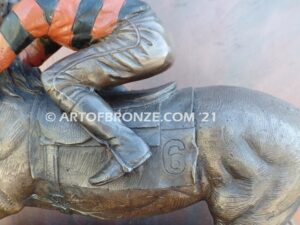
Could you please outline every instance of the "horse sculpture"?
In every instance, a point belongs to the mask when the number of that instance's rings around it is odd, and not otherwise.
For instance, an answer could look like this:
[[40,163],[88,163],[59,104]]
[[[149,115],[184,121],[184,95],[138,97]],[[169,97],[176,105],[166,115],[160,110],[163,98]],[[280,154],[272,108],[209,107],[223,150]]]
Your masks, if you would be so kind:
[[[25,67],[17,62],[0,78],[0,91],[1,95],[0,120],[1,129],[0,136],[0,175],[0,218],[16,213],[26,206],[60,210],[65,213],[76,213],[104,219],[115,219],[164,213],[189,206],[202,200],[207,201],[216,225],[286,225],[299,206],[300,186],[300,111],[287,103],[265,94],[242,88],[220,86],[178,90],[172,84],[150,90],[107,95],[107,99],[115,110],[124,113],[159,112],[161,118],[155,121],[125,121],[128,125],[149,144],[153,153],[152,158],[134,172],[104,186],[91,186],[87,179],[101,168],[101,162],[105,163],[111,156],[105,144],[94,140],[88,132],[75,122],[62,120],[63,114],[42,91],[39,79],[39,71]],[[193,120],[165,121],[161,119],[166,113],[184,113],[194,115]]]

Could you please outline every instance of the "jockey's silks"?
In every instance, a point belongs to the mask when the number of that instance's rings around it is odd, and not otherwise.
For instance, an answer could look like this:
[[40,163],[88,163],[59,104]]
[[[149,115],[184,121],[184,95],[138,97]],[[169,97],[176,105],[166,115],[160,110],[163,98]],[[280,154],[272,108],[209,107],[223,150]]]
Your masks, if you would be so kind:
[[0,30],[0,72],[7,68],[19,53],[21,60],[33,66],[38,66],[52,54],[61,46],[64,46],[73,49],[81,49],[94,43],[111,34],[116,26],[117,22],[133,14],[145,11],[148,7],[146,3],[138,0],[22,0],[13,6],[12,10],[5,18]]

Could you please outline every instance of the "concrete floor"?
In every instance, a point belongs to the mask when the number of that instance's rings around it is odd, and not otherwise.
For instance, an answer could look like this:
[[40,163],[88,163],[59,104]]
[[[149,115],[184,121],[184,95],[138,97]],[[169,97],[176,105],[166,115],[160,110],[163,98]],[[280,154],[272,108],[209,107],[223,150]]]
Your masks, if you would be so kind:
[[[178,83],[178,87],[216,85],[233,85],[246,87],[263,91],[288,101],[300,107],[299,89],[300,81],[300,65],[299,61],[300,55],[300,2],[293,0],[230,0],[169,0],[159,1],[151,0],[150,2],[157,11],[166,25],[173,39],[174,47],[177,56],[175,65],[166,73],[149,80],[127,85],[131,88],[146,88],[174,80]],[[0,225],[64,225],[79,224],[83,225],[118,224],[127,225],[132,224],[137,225],[142,224],[161,225],[168,224],[168,221],[177,221],[176,225],[211,225],[212,221],[203,205],[199,205],[167,215],[129,221],[115,222],[103,222],[76,216],[63,216],[56,212],[50,212],[43,210],[33,210],[27,209],[20,214],[0,221]],[[63,50],[48,62],[49,64],[66,54],[67,50]],[[300,225],[300,211],[297,218]]]

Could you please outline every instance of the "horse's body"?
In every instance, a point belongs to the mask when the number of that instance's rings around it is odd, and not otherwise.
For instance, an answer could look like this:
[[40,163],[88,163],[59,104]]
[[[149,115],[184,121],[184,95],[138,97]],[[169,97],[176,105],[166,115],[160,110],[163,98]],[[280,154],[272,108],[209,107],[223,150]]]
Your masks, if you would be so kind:
[[229,87],[209,87],[193,89],[174,90],[169,86],[163,89],[142,93],[127,94],[123,99],[109,101],[115,108],[128,112],[183,112],[194,113],[196,121],[174,122],[129,122],[128,125],[147,141],[153,152],[153,157],[136,171],[110,184],[98,187],[92,186],[88,183],[88,178],[100,169],[102,165],[110,156],[104,145],[92,140],[85,130],[76,123],[60,122],[46,123],[45,113],[54,111],[58,117],[61,112],[45,95],[19,89],[15,82],[11,82],[11,90],[2,89],[3,95],[0,108],[1,140],[0,165],[1,181],[0,204],[2,217],[18,212],[25,206],[59,209],[65,212],[78,213],[108,219],[158,214],[182,208],[205,199],[218,225],[285,225],[299,206],[300,185],[300,111],[286,103],[262,93],[241,88]]

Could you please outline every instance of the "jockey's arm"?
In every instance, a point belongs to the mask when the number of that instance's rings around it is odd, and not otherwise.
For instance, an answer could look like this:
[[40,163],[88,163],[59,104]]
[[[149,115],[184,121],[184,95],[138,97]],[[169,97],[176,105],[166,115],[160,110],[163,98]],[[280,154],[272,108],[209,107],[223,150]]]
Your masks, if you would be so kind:
[[[40,6],[39,6],[35,0],[23,0],[13,6],[12,10],[5,18],[1,25],[0,32],[0,72],[1,72],[8,68],[17,56],[24,50],[32,43],[35,42],[34,45],[39,45],[40,40],[35,40],[43,37],[47,35],[49,29],[49,25]],[[37,56],[37,52],[28,58],[28,55],[26,58],[26,51],[21,57],[30,64],[30,62],[35,61],[34,63],[35,65],[40,64],[32,58]],[[40,48],[41,46],[37,47]]]

